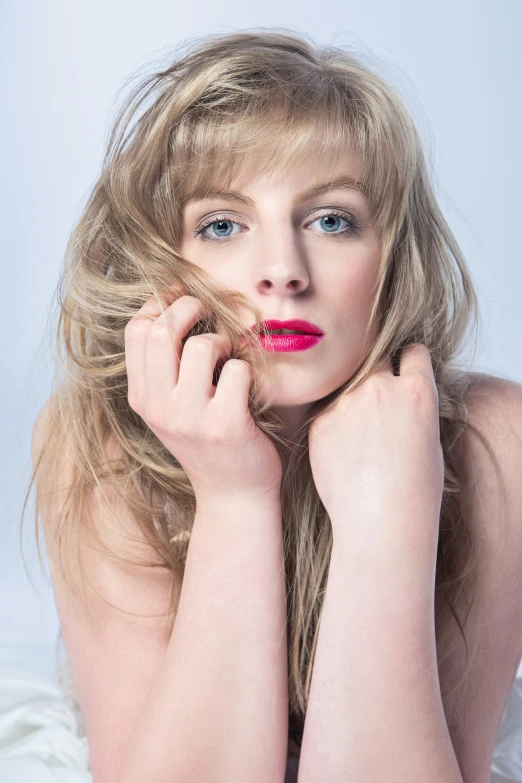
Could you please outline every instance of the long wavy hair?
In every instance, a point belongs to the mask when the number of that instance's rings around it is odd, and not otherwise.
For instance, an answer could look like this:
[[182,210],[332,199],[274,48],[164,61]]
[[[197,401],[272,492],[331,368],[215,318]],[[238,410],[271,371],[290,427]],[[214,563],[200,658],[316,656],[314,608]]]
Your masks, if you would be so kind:
[[[58,310],[55,382],[47,440],[36,465],[25,498],[22,521],[31,486],[36,479],[35,531],[41,565],[38,525],[44,488],[52,486],[64,442],[74,463],[59,519],[52,521],[57,534],[48,555],[51,568],[75,590],[82,567],[81,546],[86,542],[107,551],[91,518],[89,500],[95,489],[118,491],[158,557],[156,562],[172,571],[169,636],[175,619],[196,505],[191,483],[176,459],[129,406],[123,329],[149,296],[156,295],[163,309],[172,303],[174,295],[189,294],[206,303],[209,314],[186,335],[221,331],[232,341],[230,357],[248,360],[255,370],[248,403],[255,422],[276,445],[284,466],[281,493],[287,599],[288,682],[291,731],[303,726],[332,547],[332,526],[315,488],[308,457],[307,441],[310,424],[343,395],[362,383],[385,356],[396,364],[403,345],[422,341],[430,351],[439,396],[441,441],[445,468],[437,557],[435,597],[438,666],[450,656],[461,636],[469,665],[460,681],[443,699],[455,696],[471,665],[464,627],[473,602],[480,551],[460,502],[461,482],[452,448],[464,424],[462,372],[454,361],[470,326],[478,326],[478,303],[467,265],[435,198],[420,137],[404,101],[368,57],[345,46],[318,46],[305,35],[286,29],[257,29],[190,39],[135,85],[119,110],[108,139],[102,168],[68,241],[57,290]],[[382,257],[369,329],[377,324],[376,337],[350,378],[338,389],[313,404],[292,448],[277,432],[284,426],[260,392],[272,373],[271,359],[246,329],[237,307],[249,308],[259,331],[263,316],[253,301],[239,292],[220,286],[202,269],[179,254],[183,208],[188,199],[230,185],[248,154],[272,150],[259,158],[260,172],[286,171],[310,151],[329,160],[350,149],[361,166],[357,175],[371,207],[374,224],[382,240]],[[119,460],[109,459],[108,443],[117,444]],[[495,459],[481,433],[474,431]]]

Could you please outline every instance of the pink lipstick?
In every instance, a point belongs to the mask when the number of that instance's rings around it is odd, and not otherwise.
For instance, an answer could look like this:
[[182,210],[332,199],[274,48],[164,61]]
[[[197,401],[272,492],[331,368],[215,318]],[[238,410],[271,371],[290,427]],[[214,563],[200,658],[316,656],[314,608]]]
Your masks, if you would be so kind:
[[[305,320],[299,319],[293,319],[282,321],[272,319],[268,319],[262,322],[267,330],[272,333],[267,336],[261,332],[260,337],[265,350],[282,352],[299,351],[305,350],[314,346],[323,339],[324,333],[315,325]],[[250,328],[255,331],[255,325]]]

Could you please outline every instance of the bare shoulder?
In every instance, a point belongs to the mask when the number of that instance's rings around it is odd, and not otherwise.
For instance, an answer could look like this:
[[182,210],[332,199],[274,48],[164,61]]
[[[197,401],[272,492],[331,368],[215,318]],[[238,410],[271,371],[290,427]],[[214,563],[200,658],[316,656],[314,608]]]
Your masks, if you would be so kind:
[[[93,780],[116,780],[123,755],[139,716],[143,710],[165,656],[173,620],[170,603],[173,583],[173,573],[161,564],[156,551],[132,515],[124,498],[113,492],[92,492],[91,520],[99,537],[111,551],[111,555],[85,544],[79,531],[85,520],[78,515],[65,516],[62,505],[65,493],[58,490],[67,488],[75,462],[67,439],[60,436],[55,450],[57,462],[41,475],[41,521],[48,555],[54,552],[55,534],[65,523],[71,528],[72,538],[79,543],[79,553],[87,579],[82,602],[71,591],[71,581],[59,579],[55,570],[51,571],[53,591],[61,629],[87,731]],[[42,407],[34,424],[31,448],[35,466],[48,440],[56,411],[52,397]],[[115,440],[109,440],[106,451],[109,459],[119,459],[121,452]],[[133,564],[144,559],[149,565]],[[76,581],[76,569],[70,576]]]
[[[464,481],[464,500],[474,506],[476,522],[480,532],[499,545],[520,547],[520,557],[522,561],[522,384],[510,379],[488,374],[470,372],[465,400],[468,412],[468,427],[459,440],[458,456]],[[491,450],[491,455],[471,428],[476,428],[486,440]],[[492,454],[497,466],[497,471],[492,460]]]
[[[480,555],[474,605],[465,624],[466,637],[471,651],[471,667],[459,702],[445,706],[448,727],[464,780],[489,781],[492,756],[501,719],[522,655],[522,507],[522,386],[515,381],[491,375],[471,373],[465,399],[468,412],[468,425],[455,444],[459,473],[462,479],[462,508],[479,548]],[[466,655],[461,647],[439,670],[441,687],[445,693],[455,686],[467,668]],[[471,428],[476,428],[487,442],[498,468],[498,476],[490,454]]]
[[467,388],[466,401],[470,412],[481,419],[485,425],[496,415],[503,419],[507,426],[511,424],[518,430],[518,434],[522,434],[522,384],[512,379],[496,375],[477,372],[468,372],[469,383]]
[[[40,455],[47,444],[52,430],[60,430],[58,448],[53,449],[53,460],[52,471],[49,471],[38,480],[45,482],[43,495],[52,507],[52,514],[50,506],[48,516],[55,518],[60,513],[61,505],[59,496],[66,490],[72,478],[74,467],[74,457],[71,446],[58,423],[59,417],[57,406],[56,393],[47,399],[40,409],[33,425],[31,444],[31,453],[33,468],[37,466]],[[100,534],[116,534],[117,527],[108,524],[108,519],[115,517],[112,512],[107,519],[105,514],[111,511],[123,511],[125,507],[123,499],[106,483],[102,483],[93,489],[91,502],[96,509],[97,514],[104,514],[104,519]],[[122,460],[123,452],[116,438],[110,434],[103,443],[107,460],[114,465]],[[128,513],[124,513],[121,520],[131,524],[133,528],[137,529]],[[122,533],[121,543],[124,544],[129,528],[127,527]],[[52,518],[45,519],[48,529]]]
[[[174,575],[161,557],[153,535],[142,528],[131,512],[127,499],[104,481],[91,490],[82,507],[83,513],[66,516],[65,507],[76,464],[68,439],[60,433],[52,454],[52,462],[37,480],[39,495],[39,513],[48,559],[52,569],[53,589],[61,621],[66,621],[65,615],[80,610],[84,621],[89,620],[101,627],[108,623],[113,613],[109,603],[123,611],[151,614],[164,612],[168,607]],[[36,467],[40,455],[48,441],[51,427],[57,427],[56,399],[52,395],[42,406],[34,423],[31,446],[33,463]],[[122,450],[115,437],[108,437],[104,446],[108,461],[117,462],[122,458]],[[150,635],[159,644],[167,631],[159,620],[150,621],[143,619]],[[61,548],[61,557],[75,568],[69,568],[64,585],[61,569],[56,568],[58,541]],[[86,601],[80,606],[75,603],[80,594]],[[73,497],[73,507],[81,509],[77,499]],[[118,620],[111,620],[115,628]]]
[[[57,394],[56,392],[46,399],[39,410],[33,425],[31,441],[31,455],[33,468],[36,468],[40,456],[48,440],[53,428],[57,428],[59,417]],[[55,471],[56,476],[64,471],[67,477],[69,475],[71,456],[66,439],[64,437],[61,447],[60,452],[57,456],[60,461],[60,470]],[[122,449],[114,436],[109,436],[105,443],[105,450],[109,461],[119,461],[122,456]]]

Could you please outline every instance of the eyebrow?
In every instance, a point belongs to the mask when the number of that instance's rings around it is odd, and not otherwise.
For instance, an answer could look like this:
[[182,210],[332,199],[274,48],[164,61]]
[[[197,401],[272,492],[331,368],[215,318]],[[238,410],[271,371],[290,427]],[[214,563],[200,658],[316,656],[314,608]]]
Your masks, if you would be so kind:
[[[319,184],[306,189],[298,194],[294,199],[294,205],[307,201],[331,190],[340,189],[356,190],[366,196],[367,194],[365,189],[361,182],[350,176],[345,175],[323,183]],[[196,193],[187,200],[186,204],[207,199],[216,197],[238,202],[246,206],[251,207],[255,206],[254,200],[247,196],[237,191],[227,190],[207,190],[204,195],[200,196]]]

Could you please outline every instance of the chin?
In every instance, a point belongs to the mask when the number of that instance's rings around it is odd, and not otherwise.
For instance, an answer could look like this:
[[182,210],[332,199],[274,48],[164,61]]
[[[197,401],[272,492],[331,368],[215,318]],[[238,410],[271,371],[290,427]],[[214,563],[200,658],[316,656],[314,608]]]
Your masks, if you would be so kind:
[[296,378],[292,383],[279,383],[276,389],[269,398],[269,402],[270,406],[275,408],[282,407],[309,407],[338,388],[340,384],[330,383],[309,384],[308,389]]
[[270,387],[264,390],[264,397],[271,407],[308,407],[334,392],[346,383],[353,374],[355,367],[351,362],[349,366],[343,367],[338,364],[328,367],[328,362],[323,362],[321,367],[319,362],[311,363],[307,366],[295,366],[279,364],[275,366]]

